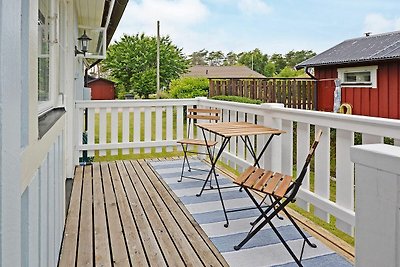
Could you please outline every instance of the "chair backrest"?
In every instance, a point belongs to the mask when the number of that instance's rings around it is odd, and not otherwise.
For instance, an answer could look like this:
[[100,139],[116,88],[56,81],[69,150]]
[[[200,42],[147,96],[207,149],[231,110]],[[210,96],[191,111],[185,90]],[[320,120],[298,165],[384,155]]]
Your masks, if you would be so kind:
[[315,151],[319,143],[320,138],[322,134],[322,130],[319,130],[315,137],[313,144],[312,144],[308,154],[306,160],[300,173],[294,182],[294,186],[291,192],[292,195],[296,195],[301,185],[307,171],[309,165],[315,153]]
[[207,120],[211,122],[218,122],[220,119],[220,115],[221,111],[218,109],[195,108],[194,108],[188,108],[187,113],[187,118],[189,119],[188,124],[188,131],[187,135],[189,138],[191,124],[193,124],[195,120]]

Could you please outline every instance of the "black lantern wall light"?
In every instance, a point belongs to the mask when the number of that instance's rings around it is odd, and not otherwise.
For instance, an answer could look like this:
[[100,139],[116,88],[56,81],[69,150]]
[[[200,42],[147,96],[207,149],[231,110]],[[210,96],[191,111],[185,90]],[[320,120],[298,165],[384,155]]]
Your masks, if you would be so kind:
[[81,37],[78,38],[78,40],[81,46],[81,50],[78,50],[77,46],[75,46],[75,56],[79,54],[83,54],[85,57],[85,55],[88,50],[88,45],[90,40],[93,40],[86,35],[86,31],[84,29],[84,32]]

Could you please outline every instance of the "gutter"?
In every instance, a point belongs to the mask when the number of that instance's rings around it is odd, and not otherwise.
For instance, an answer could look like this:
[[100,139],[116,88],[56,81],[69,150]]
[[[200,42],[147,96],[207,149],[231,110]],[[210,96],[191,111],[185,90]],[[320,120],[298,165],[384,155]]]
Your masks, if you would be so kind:
[[[106,44],[106,48],[110,44],[111,40],[120,21],[127,5],[129,0],[109,0],[105,2],[105,6],[101,26],[106,28],[107,35]],[[86,88],[88,81],[88,71],[102,61],[102,59],[98,59],[93,63],[86,68],[85,67],[84,85]]]
[[109,45],[117,27],[121,19],[129,0],[112,0],[110,6],[109,11],[107,16],[106,18],[104,13],[103,15],[102,26],[107,27],[107,38],[106,43],[107,47]]
[[306,67],[305,69],[305,73],[311,77],[312,78],[316,80],[318,79],[313,75],[313,74],[309,72],[310,67]]

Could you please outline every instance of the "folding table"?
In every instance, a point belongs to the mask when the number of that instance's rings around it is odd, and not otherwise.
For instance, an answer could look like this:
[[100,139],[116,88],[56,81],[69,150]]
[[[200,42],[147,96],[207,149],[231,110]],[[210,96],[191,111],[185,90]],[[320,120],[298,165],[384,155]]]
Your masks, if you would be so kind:
[[[208,181],[210,181],[210,185],[212,177],[214,177],[220,200],[226,221],[224,225],[226,227],[230,226],[227,214],[229,212],[233,212],[242,210],[244,209],[229,210],[228,212],[225,207],[223,198],[221,193],[221,189],[230,188],[233,186],[220,187],[218,181],[218,177],[215,170],[217,161],[218,161],[224,150],[229,143],[232,137],[239,137],[244,142],[245,146],[254,160],[253,166],[260,167],[259,162],[261,158],[274,136],[279,135],[286,132],[281,130],[267,127],[264,126],[246,122],[221,122],[217,123],[198,123],[195,125],[202,130],[203,136],[206,143],[209,142],[207,136],[207,131],[221,137],[221,143],[218,151],[214,154],[209,151],[211,166],[200,192],[195,196],[201,196],[205,188]],[[250,136],[261,135],[265,134],[270,134],[269,138],[260,151],[256,151],[254,147],[254,143],[251,142]],[[210,150],[209,146],[205,146]],[[211,187],[211,185],[209,189],[215,189]]]

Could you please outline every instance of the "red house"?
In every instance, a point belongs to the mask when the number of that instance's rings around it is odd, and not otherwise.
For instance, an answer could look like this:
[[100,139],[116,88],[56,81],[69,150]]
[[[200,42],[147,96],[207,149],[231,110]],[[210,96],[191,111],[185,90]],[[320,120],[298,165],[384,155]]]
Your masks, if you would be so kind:
[[91,89],[91,99],[94,100],[114,100],[115,98],[115,83],[109,80],[102,78],[95,78],[88,81],[88,85]]
[[314,67],[314,75],[317,80],[317,110],[326,111],[333,111],[333,96],[335,88],[334,79],[341,79],[341,103],[347,103],[351,105],[353,114],[389,118],[400,119],[400,31],[374,35],[367,34],[364,37],[346,40],[322,53],[301,63],[296,66],[297,69],[305,68],[306,72],[310,74],[309,69]]

